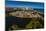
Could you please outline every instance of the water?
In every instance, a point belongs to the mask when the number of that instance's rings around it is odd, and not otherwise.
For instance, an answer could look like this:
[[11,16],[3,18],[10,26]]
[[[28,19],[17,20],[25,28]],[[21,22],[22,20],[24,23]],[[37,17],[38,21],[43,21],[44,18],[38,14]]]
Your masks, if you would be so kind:
[[6,19],[6,24],[13,24],[11,23],[15,24],[14,23],[18,25],[23,25],[21,26],[28,24],[31,20],[31,18],[21,18],[13,16],[7,16]]
[[44,13],[44,9],[35,9],[34,7],[34,10],[36,10],[40,12]]

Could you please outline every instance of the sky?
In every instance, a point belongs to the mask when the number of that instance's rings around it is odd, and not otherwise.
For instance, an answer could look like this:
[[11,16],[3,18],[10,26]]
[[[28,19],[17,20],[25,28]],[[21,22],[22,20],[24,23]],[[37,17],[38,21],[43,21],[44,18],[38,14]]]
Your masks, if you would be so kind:
[[17,1],[6,1],[5,3],[6,7],[30,7],[34,8],[43,9],[44,7],[44,3],[36,2],[29,2]]
[[44,2],[44,0],[5,0],[8,1],[24,1],[35,2]]

